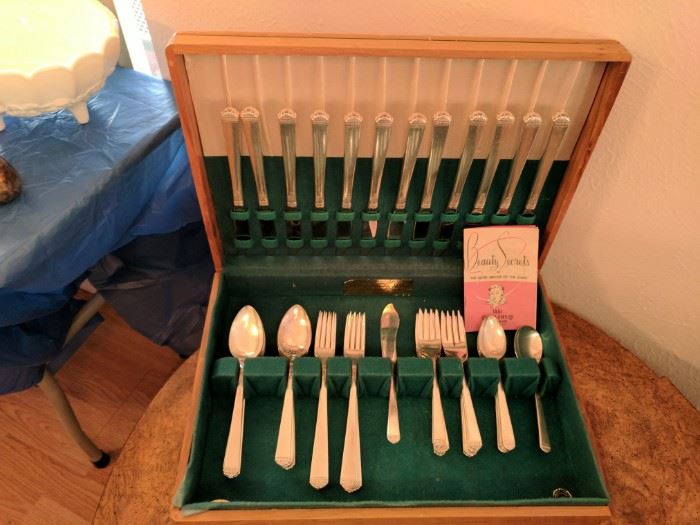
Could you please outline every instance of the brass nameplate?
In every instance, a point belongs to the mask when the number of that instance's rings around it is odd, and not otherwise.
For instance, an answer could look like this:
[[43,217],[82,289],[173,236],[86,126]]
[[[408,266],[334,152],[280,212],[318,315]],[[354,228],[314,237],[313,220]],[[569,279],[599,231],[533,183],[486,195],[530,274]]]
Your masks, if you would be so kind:
[[413,289],[413,279],[352,279],[344,282],[343,287],[343,295],[382,295],[405,296],[411,296]]

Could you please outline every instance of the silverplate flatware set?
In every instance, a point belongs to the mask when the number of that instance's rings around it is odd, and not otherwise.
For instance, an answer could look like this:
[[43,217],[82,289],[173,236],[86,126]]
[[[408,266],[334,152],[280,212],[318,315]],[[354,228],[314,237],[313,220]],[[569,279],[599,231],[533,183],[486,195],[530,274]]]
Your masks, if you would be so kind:
[[[464,321],[461,312],[418,309],[415,320],[415,338],[416,356],[432,361],[432,447],[435,455],[443,456],[450,447],[438,380],[437,362],[441,355],[458,358],[464,364],[468,356]],[[245,400],[243,393],[243,379],[246,360],[262,356],[265,348],[265,334],[261,318],[252,306],[245,306],[234,316],[229,335],[229,348],[240,367],[230,428],[223,463],[223,474],[231,479],[238,476],[241,470]],[[274,461],[284,469],[292,469],[296,463],[296,455],[293,374],[295,360],[308,354],[312,341],[311,320],[302,306],[294,304],[285,314],[279,324],[277,335],[278,355],[289,359],[288,373]],[[340,473],[340,484],[345,491],[351,493],[363,487],[358,394],[358,362],[365,357],[366,337],[366,314],[360,311],[346,314],[342,354],[351,361],[351,377],[345,434]],[[322,489],[329,484],[327,361],[336,354],[337,312],[320,311],[317,319],[313,352],[321,363],[321,378],[309,480],[311,487]],[[399,314],[392,303],[384,308],[380,318],[381,355],[391,363],[386,438],[393,445],[401,440],[394,376],[397,351],[397,335],[400,323]],[[469,457],[476,455],[482,446],[482,440],[468,384],[462,374],[460,405],[462,452]],[[495,316],[484,317],[477,338],[479,356],[498,359],[504,356],[506,344],[505,333]],[[515,440],[504,389],[499,381],[495,402],[498,450],[505,453],[515,449]],[[542,339],[532,327],[523,327],[515,335],[516,357],[532,357],[538,362],[542,356]],[[535,396],[540,447],[544,453],[552,451],[540,396]]]

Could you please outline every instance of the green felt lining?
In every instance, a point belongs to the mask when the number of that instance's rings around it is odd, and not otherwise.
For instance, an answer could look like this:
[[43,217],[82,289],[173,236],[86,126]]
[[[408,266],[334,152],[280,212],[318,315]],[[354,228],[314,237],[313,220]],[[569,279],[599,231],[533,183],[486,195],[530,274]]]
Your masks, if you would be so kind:
[[[505,456],[496,450],[494,400],[487,392],[472,396],[485,447],[472,459],[462,455],[458,392],[459,362],[442,358],[438,370],[451,449],[444,458],[433,455],[430,440],[430,383],[433,375],[430,361],[415,358],[413,317],[418,308],[458,309],[462,300],[459,280],[462,262],[431,258],[408,266],[404,257],[383,258],[380,273],[375,259],[360,256],[348,257],[348,268],[328,264],[327,257],[310,258],[293,273],[286,267],[294,258],[243,258],[224,272],[222,286],[212,314],[209,342],[203,358],[205,369],[195,425],[190,463],[174,503],[192,511],[203,508],[252,508],[441,505],[605,505],[609,500],[595,462],[545,301],[540,295],[537,327],[543,335],[545,357],[540,366],[543,376],[553,380],[556,371],[560,374],[559,388],[542,400],[554,449],[549,455],[539,452],[533,399],[509,396],[508,401],[518,448]],[[273,463],[287,366],[286,360],[276,357],[276,326],[287,308],[296,302],[303,305],[314,323],[320,309],[339,312],[337,352],[342,353],[343,317],[350,310],[367,312],[367,356],[376,358],[361,367],[370,380],[359,402],[364,483],[362,490],[348,495],[338,485],[346,418],[350,360],[338,357],[328,360],[330,474],[331,484],[321,492],[307,485],[317,403],[313,394],[316,369],[300,363],[316,361],[306,357],[295,362],[302,383],[295,386],[303,392],[295,401],[297,452],[297,465],[287,472]],[[229,356],[226,344],[228,328],[237,310],[250,302],[263,318],[268,347],[260,362],[279,362],[278,379],[267,386],[270,395],[246,395],[243,470],[239,477],[231,481],[222,475],[221,468],[234,396],[214,386],[222,374],[214,360]],[[418,395],[398,397],[402,440],[395,446],[385,440],[388,401],[384,395],[387,369],[379,348],[379,315],[389,299],[402,316],[397,336],[399,388]],[[342,296],[342,284],[352,270],[352,277],[412,274],[414,295],[390,298],[375,296]],[[475,391],[481,379],[491,382],[490,370],[499,375],[499,362],[475,356],[475,333],[468,334],[469,356],[465,366],[470,388]],[[568,488],[575,497],[569,499],[552,499],[551,494],[556,487]],[[254,359],[244,367],[246,381],[256,380]],[[513,358],[511,332],[507,357]],[[223,497],[230,503],[210,503]]]
[[[379,208],[371,220],[378,220],[377,238],[362,244],[363,253],[380,256],[387,247],[398,254],[409,255],[416,249],[422,250],[427,246],[434,247],[437,253],[429,254],[447,257],[461,254],[459,230],[469,221],[468,211],[478,188],[485,163],[484,159],[477,159],[473,162],[457,213],[443,215],[457,171],[459,159],[442,159],[432,201],[433,210],[432,219],[428,225],[427,244],[420,247],[410,246],[410,235],[404,235],[399,246],[394,242],[385,245],[388,222],[393,211],[402,167],[402,159],[386,159],[379,200]],[[282,157],[265,157],[264,162],[268,183],[270,211],[279,210],[274,219],[277,244],[267,241],[263,247],[260,220],[257,215],[250,222],[251,243],[234,243],[232,221],[228,218],[232,192],[226,157],[205,157],[205,165],[221,235],[226,260],[242,253],[248,255],[286,255],[287,249],[284,243],[285,229],[283,215],[286,205],[284,184],[273,183],[284,173]],[[326,166],[326,212],[337,221],[351,221],[349,242],[336,243],[338,226],[326,230],[327,245],[344,249],[359,247],[362,234],[362,212],[366,206],[371,174],[371,159],[358,158],[352,198],[352,210],[344,211],[339,208],[342,191],[343,158],[328,158]],[[297,160],[297,195],[299,210],[302,214],[302,228],[303,246],[295,255],[311,255],[323,250],[311,246],[311,213],[314,209],[313,158],[300,156]],[[542,229],[546,224],[567,163],[558,160],[553,166],[544,186],[535,216],[527,219],[528,224],[534,223]],[[504,159],[499,162],[483,215],[478,217],[478,224],[490,223],[490,216],[495,213],[506,183],[511,161]],[[518,214],[523,208],[536,173],[538,161],[527,161],[511,205],[512,214],[509,223],[521,223]],[[406,206],[407,217],[419,212],[421,191],[424,183],[427,159],[418,159],[409,191]],[[244,198],[248,206],[254,206],[257,200],[249,158],[244,156],[241,161]],[[455,235],[451,235],[446,247],[442,243],[434,246],[443,218],[453,221]]]
[[534,359],[526,358],[505,358],[500,363],[504,389],[507,396],[520,397],[530,397],[534,395],[537,389],[540,379],[540,373],[538,365]]

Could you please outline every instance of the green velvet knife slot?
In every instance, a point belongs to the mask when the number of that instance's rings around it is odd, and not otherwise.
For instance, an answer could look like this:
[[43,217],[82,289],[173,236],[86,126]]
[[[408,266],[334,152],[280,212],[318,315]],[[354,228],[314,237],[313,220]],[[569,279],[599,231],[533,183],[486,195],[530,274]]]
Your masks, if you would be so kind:
[[[511,344],[502,366],[495,360],[478,357],[473,333],[468,334],[469,357],[463,366],[457,359],[441,358],[438,363],[438,379],[451,448],[443,458],[433,454],[431,442],[432,363],[415,357],[414,320],[418,308],[463,309],[461,241],[461,217],[447,248],[432,254],[442,216],[436,212],[428,222],[428,237],[413,245],[409,230],[387,255],[383,238],[362,240],[361,210],[367,208],[372,160],[358,158],[351,211],[349,238],[338,239],[335,226],[327,229],[328,246],[347,248],[333,253],[312,249],[309,224],[302,229],[303,247],[296,256],[266,252],[258,217],[250,221],[252,246],[243,253],[236,246],[230,209],[231,190],[226,157],[205,157],[205,164],[223,249],[223,267],[213,303],[202,365],[189,461],[174,503],[189,513],[205,508],[230,509],[330,508],[434,506],[567,506],[608,504],[609,498],[594,456],[549,309],[541,291],[538,296],[537,328],[546,343],[540,367],[515,360]],[[308,482],[320,383],[320,363],[313,357],[300,358],[295,364],[296,467],[286,472],[273,462],[289,362],[278,355],[276,341],[278,323],[290,305],[302,304],[315,326],[319,310],[337,311],[336,357],[329,359],[327,369],[330,485],[318,492]],[[246,393],[244,441],[241,475],[230,480],[220,472],[231,419],[237,370],[228,350],[228,330],[237,311],[246,304],[254,306],[262,318],[266,337],[265,355],[245,362],[243,376]],[[358,367],[359,411],[363,469],[363,489],[348,495],[338,484],[345,432],[351,368],[349,359],[342,357],[345,315],[352,310],[367,313],[365,358]],[[402,318],[397,337],[398,360],[396,374],[401,441],[394,445],[386,440],[389,362],[381,358],[379,323],[381,310],[391,301]],[[462,373],[466,375],[484,446],[474,458],[463,456],[461,449],[460,398]],[[508,404],[518,448],[506,455],[496,448],[494,396],[499,379],[509,384]],[[352,279],[411,279],[412,285],[409,296],[343,295],[344,283]],[[379,202],[377,231],[386,233],[398,188],[403,159],[386,159]],[[343,158],[328,158],[326,166],[326,203],[329,216],[341,220]],[[555,162],[543,189],[534,223],[541,229],[546,226],[567,162]],[[307,217],[314,208],[313,159],[297,158],[297,193],[299,210]],[[432,202],[433,210],[445,210],[460,159],[443,159]],[[270,183],[284,173],[281,157],[265,157],[270,208],[282,211],[286,201],[284,185]],[[533,399],[527,396],[534,382],[541,393],[553,451],[544,455],[539,449]],[[527,162],[512,202],[512,222],[522,210],[537,169],[537,160]],[[473,161],[458,214],[463,218],[477,190],[485,160]],[[500,162],[483,217],[494,215],[510,163]],[[241,158],[244,199],[248,205],[258,202],[248,157]],[[411,188],[423,188],[428,159],[418,159]],[[421,191],[409,191],[405,212],[411,217],[419,211]],[[282,212],[273,219],[279,250],[284,250],[285,228]],[[573,498],[552,499],[552,491],[561,486],[571,491]]]

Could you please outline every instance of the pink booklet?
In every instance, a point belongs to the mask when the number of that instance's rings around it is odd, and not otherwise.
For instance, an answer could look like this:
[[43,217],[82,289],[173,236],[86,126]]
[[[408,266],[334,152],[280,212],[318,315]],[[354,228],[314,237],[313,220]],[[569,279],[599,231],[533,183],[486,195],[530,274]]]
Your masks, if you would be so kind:
[[464,229],[464,302],[466,330],[470,332],[477,331],[484,316],[493,315],[500,321],[505,330],[514,330],[524,325],[536,326],[538,258],[538,241],[539,231],[537,226],[493,226]]

